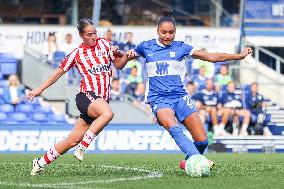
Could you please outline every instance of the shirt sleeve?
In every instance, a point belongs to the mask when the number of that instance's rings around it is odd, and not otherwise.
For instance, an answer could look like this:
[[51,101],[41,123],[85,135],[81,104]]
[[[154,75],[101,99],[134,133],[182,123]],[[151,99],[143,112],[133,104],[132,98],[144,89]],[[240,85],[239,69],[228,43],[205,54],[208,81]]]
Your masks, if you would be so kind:
[[143,42],[139,44],[134,48],[134,51],[140,56],[146,57],[144,55],[144,42]]
[[68,71],[74,66],[76,61],[75,60],[76,55],[78,51],[77,47],[75,50],[74,50],[62,60],[59,66],[59,68],[60,68],[64,71]]
[[195,48],[194,47],[183,42],[182,42],[181,46],[184,53],[184,56],[189,56],[187,55],[192,56],[195,50]]

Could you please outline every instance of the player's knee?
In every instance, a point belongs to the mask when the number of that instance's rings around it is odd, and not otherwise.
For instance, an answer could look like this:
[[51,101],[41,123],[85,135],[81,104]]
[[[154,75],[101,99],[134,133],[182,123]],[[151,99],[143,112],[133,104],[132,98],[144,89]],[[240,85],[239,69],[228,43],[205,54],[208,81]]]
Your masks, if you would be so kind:
[[208,145],[208,141],[206,138],[204,141],[194,142],[195,147],[196,147],[200,154],[203,154]]
[[111,121],[113,118],[114,114],[112,110],[107,110],[109,111],[105,111],[102,115],[106,121]]

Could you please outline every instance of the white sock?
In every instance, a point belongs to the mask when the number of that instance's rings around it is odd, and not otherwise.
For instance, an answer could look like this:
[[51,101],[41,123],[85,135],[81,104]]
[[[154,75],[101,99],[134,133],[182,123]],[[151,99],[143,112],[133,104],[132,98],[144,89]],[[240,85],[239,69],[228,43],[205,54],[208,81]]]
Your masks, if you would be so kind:
[[49,164],[56,160],[60,155],[54,147],[50,149],[49,149],[43,157],[42,157],[38,160],[38,164],[42,167],[44,167],[44,166]]
[[96,135],[89,130],[88,130],[85,134],[82,140],[79,144],[79,148],[83,148],[87,149],[90,143],[93,141],[96,136]]

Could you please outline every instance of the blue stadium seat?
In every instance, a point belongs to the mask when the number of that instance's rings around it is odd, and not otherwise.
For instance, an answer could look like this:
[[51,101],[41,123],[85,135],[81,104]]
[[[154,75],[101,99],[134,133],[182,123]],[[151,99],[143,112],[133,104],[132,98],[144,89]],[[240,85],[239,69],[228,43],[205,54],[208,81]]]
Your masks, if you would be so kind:
[[11,53],[6,53],[2,52],[1,54],[0,52],[0,59],[5,59],[14,58],[14,55]]
[[15,73],[17,72],[17,59],[12,55],[14,54],[8,53],[0,53],[0,71],[2,75],[16,74]]
[[0,63],[0,69],[1,73],[5,75],[16,74],[17,72],[17,64],[16,62],[14,63]]
[[3,112],[0,112],[0,122],[6,121],[8,118],[7,114]]
[[36,97],[32,100],[34,101],[26,101],[26,104],[29,104],[35,106],[40,106],[39,99],[39,97]]
[[29,114],[34,112],[35,110],[34,111],[34,106],[30,104],[20,104],[16,107],[16,111],[20,113],[25,113]]
[[53,67],[57,67],[62,60],[65,56],[65,52],[61,51],[57,51],[53,53],[53,57],[52,64]]
[[0,87],[6,87],[8,85],[8,81],[6,80],[0,80]]
[[1,99],[4,93],[4,88],[0,86],[0,95]]
[[131,74],[131,68],[126,68],[124,69],[123,70],[125,78],[126,77]]
[[8,104],[3,104],[1,105],[0,106],[0,112],[11,113],[15,112],[14,111],[14,107],[12,105]]
[[36,111],[39,113],[45,113],[46,114],[53,113],[53,112],[50,106],[37,106]]
[[9,117],[11,121],[24,122],[28,121],[28,118],[26,114],[22,113],[13,113],[9,115]]
[[192,69],[192,74],[191,72],[192,77],[198,75],[199,73],[199,69]]
[[7,58],[2,59],[4,58],[0,59],[0,64],[6,63],[13,64],[17,64],[17,60],[14,58],[9,58],[5,59]]
[[6,103],[3,98],[4,97],[0,97],[0,105],[3,104],[5,104]]
[[49,119],[47,115],[48,114],[40,113],[34,113],[32,116],[32,120],[38,122],[45,122],[49,121]]
[[55,51],[53,55],[54,59],[61,59],[65,57],[65,52],[63,51],[56,51],[56,53]]
[[7,120],[3,123],[5,124],[9,124],[7,125],[13,124],[18,125],[16,124],[20,124],[20,122],[13,120]]
[[66,122],[65,117],[64,115],[60,114],[50,114],[49,117],[51,121],[60,122]]
[[249,93],[251,89],[251,85],[247,84],[243,86],[243,89],[244,93]]
[[73,84],[76,85],[80,83],[82,77],[81,75],[75,67],[72,67],[68,72],[68,82],[69,84]]

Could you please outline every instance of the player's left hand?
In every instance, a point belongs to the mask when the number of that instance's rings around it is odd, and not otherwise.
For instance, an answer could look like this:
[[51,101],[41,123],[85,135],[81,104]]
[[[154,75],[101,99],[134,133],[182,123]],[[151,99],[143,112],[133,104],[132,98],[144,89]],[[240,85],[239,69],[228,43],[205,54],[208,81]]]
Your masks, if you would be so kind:
[[121,52],[122,51],[120,51],[118,46],[111,46],[110,48],[110,52],[111,50],[114,56],[119,56]]
[[247,48],[243,48],[245,49],[240,53],[241,59],[244,59],[247,55],[252,53],[252,49],[249,47],[245,47]]

